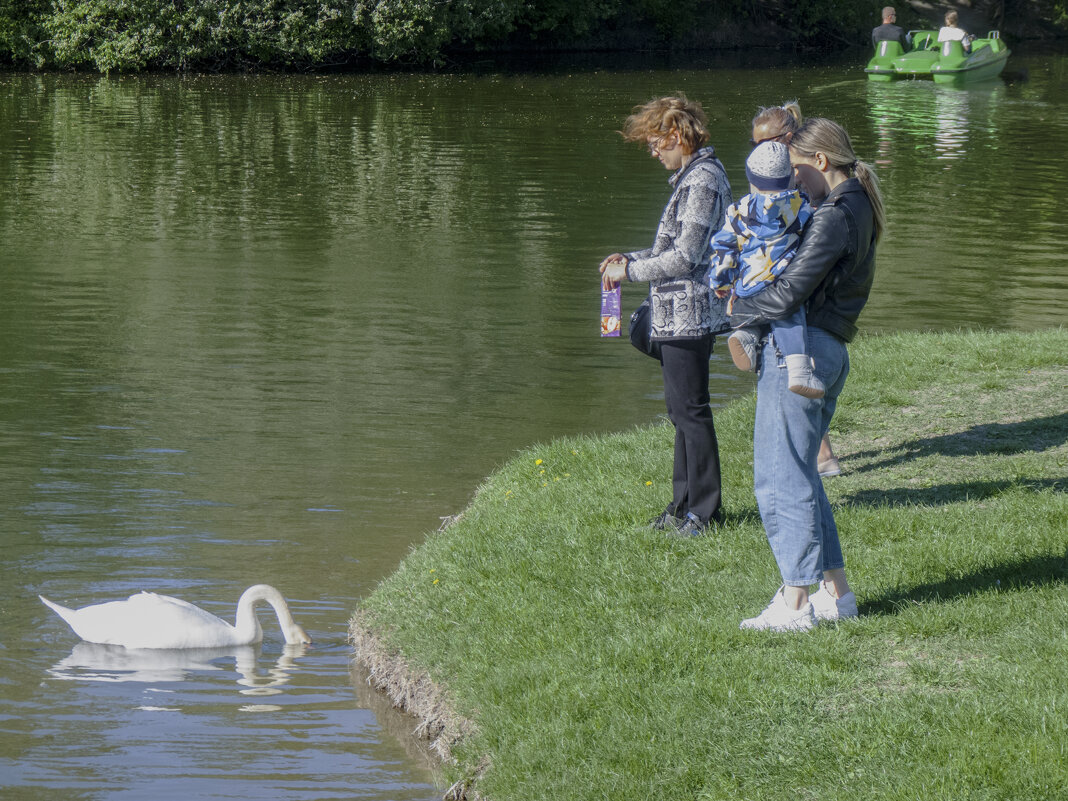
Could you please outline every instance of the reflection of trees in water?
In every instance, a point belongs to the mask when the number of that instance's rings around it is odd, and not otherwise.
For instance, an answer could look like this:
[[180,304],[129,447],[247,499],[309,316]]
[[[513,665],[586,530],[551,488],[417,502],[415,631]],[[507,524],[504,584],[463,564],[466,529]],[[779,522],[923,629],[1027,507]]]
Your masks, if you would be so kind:
[[[45,505],[59,498],[73,511],[105,510],[113,531],[143,530],[176,513],[181,522],[224,515],[193,505],[222,501],[270,519],[275,498],[289,508],[360,503],[413,488],[425,504],[423,477],[473,449],[472,437],[497,455],[546,435],[585,426],[574,406],[547,399],[596,397],[603,378],[571,357],[590,348],[559,332],[582,301],[575,284],[597,299],[596,264],[606,248],[647,246],[669,189],[664,174],[636,147],[625,151],[613,129],[634,99],[611,103],[607,120],[585,106],[591,93],[559,78],[480,76],[247,76],[115,78],[13,75],[0,84],[0,135],[18,144],[0,169],[10,190],[0,206],[0,233],[28,254],[8,327],[17,331],[49,330],[36,344],[3,343],[17,355],[82,371],[36,370],[26,376],[22,394],[56,406],[65,429],[88,433],[78,444],[39,438],[37,462],[67,480],[77,452],[122,456],[128,471],[40,490]],[[574,236],[644,211],[638,227],[579,252]],[[515,398],[520,391],[538,399],[540,433],[514,433]],[[627,189],[607,179],[640,162],[644,169]],[[587,315],[595,343],[597,311]],[[452,500],[435,513],[457,511]]]
[[[1068,187],[1063,169],[1054,172],[1047,168],[1053,142],[1063,138],[1064,98],[1055,114],[999,81],[960,89],[939,86],[927,81],[903,81],[889,84],[869,84],[867,92],[881,177],[888,204],[890,230],[880,254],[882,265],[893,264],[895,296],[915,311],[915,326],[974,325],[976,309],[989,309],[984,323],[1003,328],[1034,318],[1042,292],[1063,290],[1063,277],[1039,267],[1068,246],[1066,231],[1052,231],[1045,222],[1052,210],[1048,198],[1062,196]],[[887,286],[885,269],[876,289]]]

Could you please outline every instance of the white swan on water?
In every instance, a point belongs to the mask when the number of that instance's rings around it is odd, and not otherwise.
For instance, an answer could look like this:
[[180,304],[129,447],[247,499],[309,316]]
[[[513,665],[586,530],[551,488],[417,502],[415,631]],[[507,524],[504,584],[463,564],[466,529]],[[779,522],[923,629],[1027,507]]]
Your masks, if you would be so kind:
[[129,649],[178,649],[213,648],[250,645],[262,641],[263,632],[255,613],[255,604],[265,600],[275,609],[286,644],[311,643],[310,638],[294,620],[282,594],[272,586],[260,584],[248,588],[239,599],[234,625],[188,602],[168,596],[147,592],[132,595],[129,599],[92,605],[75,610],[58,605],[41,596],[40,600],[58,614],[80,638],[88,642],[123,646]]

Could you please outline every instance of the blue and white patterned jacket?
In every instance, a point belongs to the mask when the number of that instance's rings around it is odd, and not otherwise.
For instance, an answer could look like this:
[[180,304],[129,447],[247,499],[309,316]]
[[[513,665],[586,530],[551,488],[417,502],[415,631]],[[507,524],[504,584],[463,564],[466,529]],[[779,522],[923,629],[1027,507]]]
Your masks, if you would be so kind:
[[804,229],[815,211],[804,195],[795,189],[771,193],[749,193],[728,208],[726,224],[712,237],[711,273],[710,280],[712,290],[733,287],[736,297],[749,297],[765,289],[784,271],[796,252]]

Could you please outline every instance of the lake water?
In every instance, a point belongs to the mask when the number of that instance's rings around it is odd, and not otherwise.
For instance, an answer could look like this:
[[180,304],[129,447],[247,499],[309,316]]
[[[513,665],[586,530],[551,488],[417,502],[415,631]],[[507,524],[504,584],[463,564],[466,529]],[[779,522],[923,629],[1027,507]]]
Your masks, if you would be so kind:
[[[1009,70],[1029,69],[1029,82],[952,90],[926,83],[868,84],[856,65],[741,64],[452,75],[147,77],[0,74],[0,797],[7,799],[435,799],[442,791],[406,717],[394,713],[350,671],[345,625],[356,603],[447,515],[462,511],[483,477],[521,448],[562,435],[614,431],[653,420],[663,412],[659,371],[625,341],[599,339],[597,262],[611,251],[647,246],[669,189],[661,166],[615,134],[632,105],[678,90],[706,103],[717,147],[739,197],[755,106],[798,97],[804,110],[845,123],[861,156],[878,164],[890,214],[876,285],[860,324],[867,332],[976,326],[1030,330],[1064,324],[1068,292],[1068,159],[1068,58],[1054,55],[1012,59]],[[264,646],[205,655],[141,654],[83,645],[35,596],[78,607],[148,589],[178,596],[229,618],[243,588],[263,581],[280,587],[316,644],[287,648],[266,612]],[[726,403],[754,386],[718,351],[711,362],[714,404]],[[643,296],[635,285],[624,290],[627,311]]]

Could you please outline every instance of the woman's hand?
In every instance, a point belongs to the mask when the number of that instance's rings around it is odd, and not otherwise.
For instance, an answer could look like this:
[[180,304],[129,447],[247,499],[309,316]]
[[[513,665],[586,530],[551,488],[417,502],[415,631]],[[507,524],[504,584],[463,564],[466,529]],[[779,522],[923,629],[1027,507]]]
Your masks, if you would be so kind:
[[613,289],[623,281],[627,279],[626,269],[629,263],[629,259],[624,254],[618,253],[614,253],[602,261],[599,267],[599,270],[602,277],[602,285],[604,289],[609,290]]

